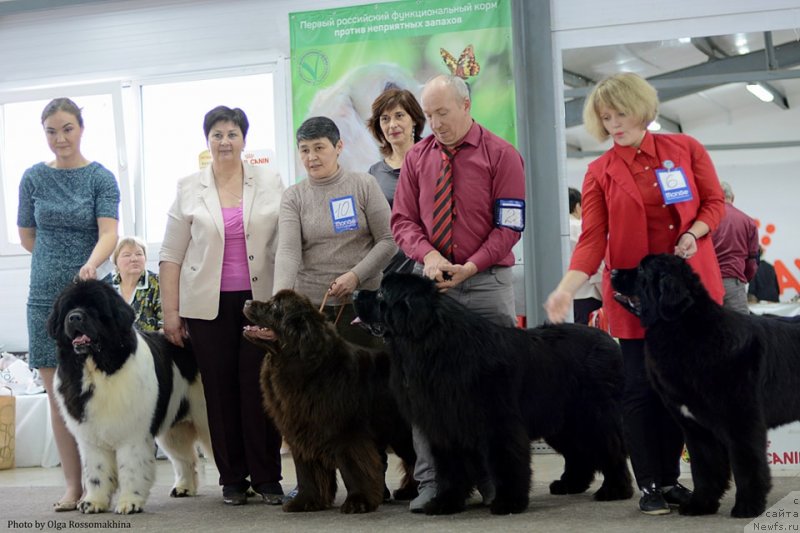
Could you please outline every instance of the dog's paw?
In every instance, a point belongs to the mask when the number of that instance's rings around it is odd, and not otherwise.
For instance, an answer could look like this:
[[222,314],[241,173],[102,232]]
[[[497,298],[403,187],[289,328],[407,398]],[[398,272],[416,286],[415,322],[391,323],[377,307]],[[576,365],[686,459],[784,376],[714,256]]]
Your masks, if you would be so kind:
[[629,499],[634,495],[633,486],[629,483],[627,485],[623,484],[616,486],[612,486],[605,483],[594,493],[593,498],[597,501],[611,501]]
[[170,497],[179,498],[194,496],[196,495],[196,491],[190,488],[178,486],[172,488],[170,493]]
[[302,493],[298,493],[298,495],[293,498],[288,500],[283,504],[282,508],[284,512],[309,512],[320,511],[328,508],[329,506],[317,501],[312,500],[306,497]]
[[555,480],[550,484],[549,488],[551,495],[564,495],[569,493],[567,489],[567,484],[560,480]]
[[588,488],[589,484],[573,485],[561,479],[552,482],[549,487],[551,495],[579,494],[585,492]]
[[370,504],[363,495],[359,495],[351,496],[349,494],[343,503],[340,509],[341,513],[346,514],[358,514],[372,512],[377,508],[378,505]]
[[108,509],[108,502],[104,502],[87,498],[85,498],[78,503],[78,509],[81,513],[86,514],[94,514],[106,512]]
[[463,512],[465,509],[465,501],[462,499],[437,496],[425,504],[424,509],[425,514],[430,515],[448,515]]
[[411,485],[404,487],[399,488],[394,491],[393,494],[394,499],[400,501],[407,501],[416,498],[418,494],[418,490],[416,484],[411,484]]
[[731,511],[731,516],[735,518],[753,518],[759,516],[765,511],[766,505],[763,500],[757,502],[743,501],[737,500]]
[[697,497],[697,493],[695,492],[687,503],[680,506],[679,509],[679,514],[687,516],[695,516],[715,514],[719,507],[719,501],[713,501],[703,500]]
[[120,498],[115,508],[115,514],[133,514],[142,512],[144,503],[141,499],[134,499]]
[[498,515],[516,514],[524,512],[528,508],[529,501],[527,497],[515,499],[504,499],[496,497],[490,506],[490,510],[491,514]]

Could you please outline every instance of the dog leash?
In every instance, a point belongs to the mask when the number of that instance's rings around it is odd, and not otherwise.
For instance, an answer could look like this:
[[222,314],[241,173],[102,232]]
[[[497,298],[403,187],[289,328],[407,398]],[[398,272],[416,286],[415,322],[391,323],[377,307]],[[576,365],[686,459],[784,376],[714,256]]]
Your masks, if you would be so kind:
[[[337,315],[333,323],[335,325],[337,325],[343,313],[344,309],[347,304],[341,305]],[[323,312],[326,303],[330,292],[326,291],[319,309],[320,312]]]

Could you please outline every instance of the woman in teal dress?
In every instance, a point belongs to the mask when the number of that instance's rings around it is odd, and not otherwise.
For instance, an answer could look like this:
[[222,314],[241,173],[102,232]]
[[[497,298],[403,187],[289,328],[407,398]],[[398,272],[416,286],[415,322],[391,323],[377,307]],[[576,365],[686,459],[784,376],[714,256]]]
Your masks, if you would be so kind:
[[79,149],[84,128],[81,110],[68,98],[58,98],[48,103],[42,114],[42,122],[49,147],[56,157],[52,162],[35,164],[23,174],[19,190],[18,228],[22,246],[32,254],[30,284],[27,311],[29,346],[29,366],[39,369],[50,402],[51,422],[66,484],[66,491],[54,505],[54,511],[74,511],[82,494],[80,458],[75,440],[66,428],[52,393],[53,378],[57,364],[55,342],[47,335],[46,322],[55,298],[76,275],[83,279],[96,278],[96,269],[107,260],[116,245],[120,194],[115,177],[99,163],[87,161]]

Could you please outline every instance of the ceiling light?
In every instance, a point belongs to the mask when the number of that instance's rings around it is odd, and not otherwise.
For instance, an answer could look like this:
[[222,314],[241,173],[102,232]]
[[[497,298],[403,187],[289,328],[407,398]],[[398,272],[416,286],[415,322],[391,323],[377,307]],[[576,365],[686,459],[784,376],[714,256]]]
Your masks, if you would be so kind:
[[658,120],[654,120],[646,127],[650,131],[657,131],[661,130],[662,127]]
[[768,90],[759,83],[751,83],[746,85],[748,91],[759,99],[764,102],[772,102],[774,99],[774,94]]
[[682,44],[687,44],[691,42],[691,38],[689,37],[685,37],[684,38],[680,38],[679,37],[678,42]]

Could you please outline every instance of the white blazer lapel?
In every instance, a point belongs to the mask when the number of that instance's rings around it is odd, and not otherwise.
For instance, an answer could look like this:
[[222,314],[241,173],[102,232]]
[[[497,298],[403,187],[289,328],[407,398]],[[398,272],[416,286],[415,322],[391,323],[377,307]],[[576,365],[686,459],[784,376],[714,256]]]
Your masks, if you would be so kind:
[[244,174],[243,181],[243,199],[242,203],[243,211],[242,215],[243,219],[243,226],[246,234],[248,230],[248,225],[255,198],[257,193],[257,180],[255,179],[253,167],[243,162],[243,170]]
[[221,239],[224,243],[224,221],[222,217],[221,205],[219,200],[219,196],[215,185],[212,166],[208,165],[202,172],[201,181],[202,189],[200,195],[204,202],[213,220]]

